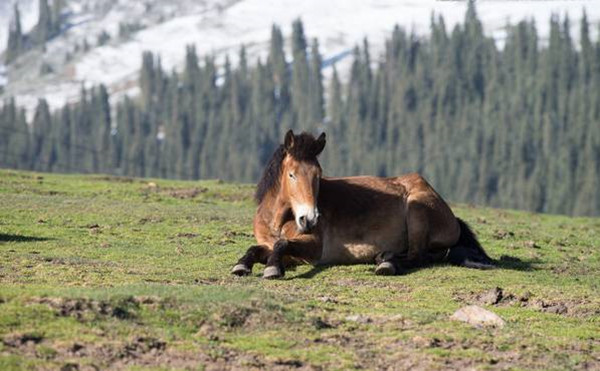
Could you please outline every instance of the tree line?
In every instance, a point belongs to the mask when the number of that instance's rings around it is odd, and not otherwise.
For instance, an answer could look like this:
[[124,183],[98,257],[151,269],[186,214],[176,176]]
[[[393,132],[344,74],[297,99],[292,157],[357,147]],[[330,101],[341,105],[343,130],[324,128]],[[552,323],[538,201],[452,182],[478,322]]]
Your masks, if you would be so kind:
[[432,16],[430,35],[422,37],[395,26],[381,56],[372,59],[368,41],[354,48],[348,80],[342,82],[335,70],[328,86],[324,87],[318,40],[307,40],[301,20],[294,21],[291,38],[291,57],[284,53],[285,38],[279,28],[273,25],[268,58],[249,64],[242,46],[236,67],[227,60],[219,67],[213,56],[199,57],[192,45],[186,49],[185,66],[181,72],[163,70],[159,56],[146,52],[143,56],[139,82],[140,96],[109,104],[109,93],[104,86],[81,90],[80,100],[52,113],[41,99],[31,124],[13,100],[6,101],[0,113],[0,164],[5,167],[64,172],[99,172],[123,175],[188,179],[218,178],[246,182],[254,182],[287,129],[328,132],[328,144],[320,159],[326,175],[370,174],[390,177],[412,171],[421,172],[441,194],[453,201],[544,212],[600,216],[600,60],[600,41],[590,39],[590,26],[584,13],[580,21],[578,43],[573,40],[569,18],[551,17],[549,40],[542,44],[533,20],[507,26],[507,36],[503,48],[485,34],[471,1],[463,22],[448,30],[442,17]]

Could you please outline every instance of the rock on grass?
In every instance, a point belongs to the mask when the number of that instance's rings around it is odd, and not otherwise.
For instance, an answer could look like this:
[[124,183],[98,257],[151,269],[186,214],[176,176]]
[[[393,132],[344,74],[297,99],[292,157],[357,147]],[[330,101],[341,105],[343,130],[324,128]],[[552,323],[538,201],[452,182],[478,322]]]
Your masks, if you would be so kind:
[[470,305],[459,309],[449,319],[458,321],[465,322],[477,327],[496,327],[501,328],[505,325],[505,321],[500,317],[494,313],[478,306],[474,305]]

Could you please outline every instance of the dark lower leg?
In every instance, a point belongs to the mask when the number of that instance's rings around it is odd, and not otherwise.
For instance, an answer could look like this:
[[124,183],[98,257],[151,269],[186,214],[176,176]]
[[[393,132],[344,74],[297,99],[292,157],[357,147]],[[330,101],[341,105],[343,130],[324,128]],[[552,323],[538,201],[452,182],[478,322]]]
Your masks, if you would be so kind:
[[256,263],[266,264],[269,256],[271,252],[264,246],[260,245],[254,245],[256,246],[251,246],[243,257],[239,259],[238,264],[245,264],[248,268],[252,269],[253,265]]
[[239,259],[237,264],[233,267],[232,273],[238,275],[245,275],[250,274],[255,263],[259,263],[266,264],[269,256],[271,252],[267,247],[260,245],[254,245],[256,246],[251,246],[243,257]]
[[268,258],[266,265],[264,277],[267,278],[275,278],[282,277],[285,273],[283,261],[285,257],[292,258],[300,261],[309,262],[317,261],[321,255],[321,246],[317,239],[313,236],[306,236],[293,240],[280,240],[275,243],[272,254]]
[[266,264],[267,267],[276,267],[278,270],[280,275],[283,276],[285,273],[285,268],[283,264],[283,257],[290,249],[290,243],[286,240],[280,240],[275,243],[274,247],[273,252],[268,258]]

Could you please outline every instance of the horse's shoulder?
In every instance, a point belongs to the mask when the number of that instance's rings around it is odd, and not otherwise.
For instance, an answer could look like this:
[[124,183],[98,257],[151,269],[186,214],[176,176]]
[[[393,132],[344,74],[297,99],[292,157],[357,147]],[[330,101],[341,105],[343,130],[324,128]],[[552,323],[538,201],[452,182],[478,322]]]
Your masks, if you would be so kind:
[[397,178],[401,183],[411,187],[418,187],[429,186],[429,185],[426,179],[420,174],[415,172],[416,173],[411,173],[407,174],[397,177]]

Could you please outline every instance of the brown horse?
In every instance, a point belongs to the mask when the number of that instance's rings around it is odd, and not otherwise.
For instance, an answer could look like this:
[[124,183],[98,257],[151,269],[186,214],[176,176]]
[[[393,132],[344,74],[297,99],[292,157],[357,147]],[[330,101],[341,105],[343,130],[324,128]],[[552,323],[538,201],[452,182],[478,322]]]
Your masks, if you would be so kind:
[[285,267],[292,264],[308,263],[318,265],[376,263],[375,274],[392,275],[429,263],[446,261],[452,264],[476,268],[493,268],[493,262],[485,252],[466,223],[455,217],[447,204],[429,184],[418,174],[387,178],[368,176],[333,178],[323,177],[317,157],[323,150],[326,142],[324,132],[316,139],[306,132],[296,136],[291,130],[286,133],[284,142],[272,156],[257,187],[256,198],[258,205],[254,220],[254,234],[258,244],[251,247],[232,269],[232,273],[238,275],[250,274],[255,263],[267,264],[263,275],[266,279],[283,277]]

